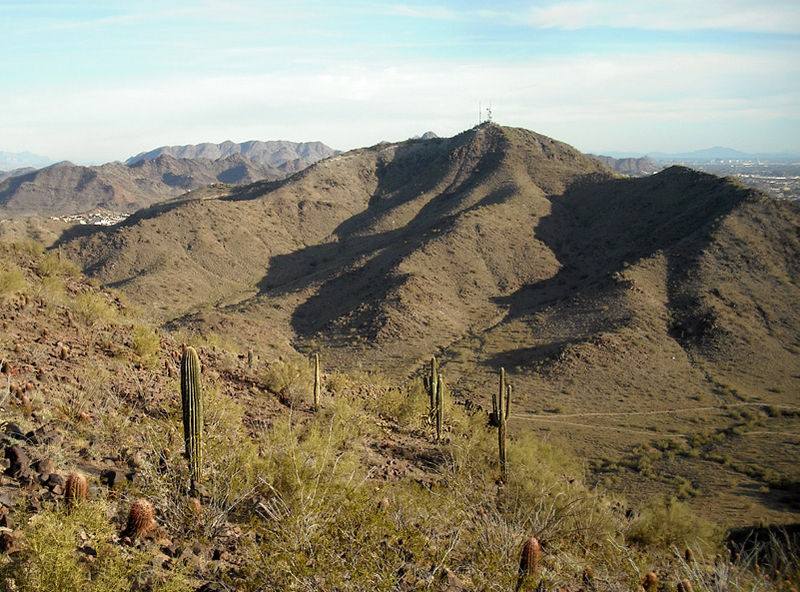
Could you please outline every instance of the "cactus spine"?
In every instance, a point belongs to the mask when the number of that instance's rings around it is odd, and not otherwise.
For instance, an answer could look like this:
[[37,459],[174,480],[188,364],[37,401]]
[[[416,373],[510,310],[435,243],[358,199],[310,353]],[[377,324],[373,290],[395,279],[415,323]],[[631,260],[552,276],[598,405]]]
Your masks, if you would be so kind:
[[200,481],[202,457],[203,405],[200,377],[200,363],[196,350],[190,346],[185,348],[181,362],[181,392],[185,449],[189,467],[192,493],[196,490],[196,485]]
[[315,352],[314,357],[314,376],[313,399],[314,408],[315,410],[319,408],[320,397],[321,391],[320,368],[319,354]]

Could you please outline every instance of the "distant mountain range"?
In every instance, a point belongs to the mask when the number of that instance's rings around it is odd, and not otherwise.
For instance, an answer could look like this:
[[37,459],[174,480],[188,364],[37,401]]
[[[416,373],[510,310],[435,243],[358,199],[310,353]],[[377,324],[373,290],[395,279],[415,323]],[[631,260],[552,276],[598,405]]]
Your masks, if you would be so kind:
[[132,165],[117,162],[96,166],[84,167],[65,161],[48,167],[5,179],[0,184],[0,215],[7,217],[34,215],[52,216],[91,212],[100,209],[128,213],[197,188],[215,183],[238,184],[285,177],[284,173],[271,166],[255,163],[239,154],[216,160],[200,159],[177,159],[164,154],[152,160],[142,160]]
[[137,155],[126,160],[126,164],[131,165],[144,160],[152,160],[161,155],[167,155],[181,159],[204,159],[215,160],[239,154],[258,164],[265,164],[278,169],[288,174],[298,171],[317,161],[340,153],[320,142],[260,141],[250,141],[239,143],[226,141],[218,144],[210,143],[176,146],[163,146]]
[[8,152],[0,151],[0,175],[4,171],[9,171],[22,168],[29,167],[39,168],[53,163],[53,159],[28,152]]
[[92,212],[100,209],[127,213],[208,185],[219,183],[236,185],[284,178],[338,152],[319,142],[300,143],[281,141],[264,142],[252,141],[239,144],[227,142],[157,148],[128,159],[125,163],[116,162],[95,166],[81,166],[65,161],[41,169],[23,168],[0,174],[0,216],[11,217],[34,215],[50,216]]
[[635,177],[647,176],[658,172],[664,168],[648,157],[615,158],[610,156],[589,154],[589,156],[598,160],[608,167],[628,176]]

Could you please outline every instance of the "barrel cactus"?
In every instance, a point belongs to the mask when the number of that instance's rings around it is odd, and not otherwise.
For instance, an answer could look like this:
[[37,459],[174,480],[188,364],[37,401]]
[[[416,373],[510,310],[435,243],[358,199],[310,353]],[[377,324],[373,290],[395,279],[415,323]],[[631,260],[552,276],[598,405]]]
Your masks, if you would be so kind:
[[541,557],[541,547],[538,540],[534,537],[528,537],[524,544],[520,555],[519,574],[515,590],[519,591],[522,587],[528,578],[537,574],[539,570],[539,564]]
[[79,502],[87,499],[88,495],[88,483],[86,477],[78,471],[70,474],[67,478],[65,486],[65,502],[68,506],[72,506]]
[[146,535],[152,531],[156,526],[152,505],[146,499],[137,499],[133,504],[129,512],[128,518],[125,530],[122,532],[122,536],[132,540]]

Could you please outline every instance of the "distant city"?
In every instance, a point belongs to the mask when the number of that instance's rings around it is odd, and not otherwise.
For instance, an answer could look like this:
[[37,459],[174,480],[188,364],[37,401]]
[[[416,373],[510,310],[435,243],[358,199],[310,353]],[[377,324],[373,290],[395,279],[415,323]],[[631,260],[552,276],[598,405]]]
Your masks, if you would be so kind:
[[740,179],[744,184],[761,190],[779,199],[795,201],[800,201],[800,163],[774,163],[743,160],[729,161],[695,162],[685,162],[679,163],[696,169],[723,176],[734,176]]

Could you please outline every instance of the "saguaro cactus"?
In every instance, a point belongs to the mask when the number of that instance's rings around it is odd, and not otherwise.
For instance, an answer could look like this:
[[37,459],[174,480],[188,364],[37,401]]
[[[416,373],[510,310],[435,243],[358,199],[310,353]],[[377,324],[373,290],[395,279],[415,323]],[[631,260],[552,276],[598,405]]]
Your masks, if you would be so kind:
[[436,425],[437,441],[441,441],[442,437],[443,417],[443,404],[444,382],[442,376],[438,374],[437,378],[436,397]]
[[511,399],[511,387],[505,383],[505,370],[501,367],[498,393],[492,396],[493,411],[490,417],[490,423],[498,428],[498,444],[501,473],[505,477],[506,471],[506,440],[507,424]]
[[200,363],[196,350],[191,347],[185,347],[181,362],[181,393],[185,447],[186,454],[189,466],[192,493],[194,492],[201,475],[203,420],[203,403],[200,376]]
[[313,399],[313,404],[315,410],[319,408],[321,390],[320,369],[320,365],[319,354],[315,352],[314,357],[314,376]]
[[430,374],[423,378],[424,385],[429,395],[429,413],[430,415],[429,420],[433,421],[435,414],[436,408],[438,381],[438,371],[436,358],[433,355],[430,365]]

